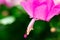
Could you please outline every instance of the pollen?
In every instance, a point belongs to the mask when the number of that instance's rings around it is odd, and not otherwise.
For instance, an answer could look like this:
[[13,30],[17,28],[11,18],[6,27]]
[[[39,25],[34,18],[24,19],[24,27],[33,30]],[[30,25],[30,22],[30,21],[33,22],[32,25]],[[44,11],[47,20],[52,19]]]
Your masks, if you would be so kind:
[[49,30],[52,32],[56,32],[56,28],[53,27]]
[[2,14],[4,16],[8,16],[9,15],[8,11],[3,11]]

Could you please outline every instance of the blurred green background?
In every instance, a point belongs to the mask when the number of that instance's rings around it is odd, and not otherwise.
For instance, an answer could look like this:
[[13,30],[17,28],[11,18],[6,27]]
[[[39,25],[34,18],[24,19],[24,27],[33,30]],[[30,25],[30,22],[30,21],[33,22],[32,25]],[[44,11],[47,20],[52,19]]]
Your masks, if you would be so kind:
[[46,22],[46,21],[39,20],[34,23],[34,30],[30,32],[30,35],[25,39],[24,36],[24,35],[26,31],[26,29],[28,25],[31,20],[29,17],[29,15],[24,11],[26,10],[22,10],[24,9],[20,6],[16,6],[9,8],[8,7],[4,5],[0,5],[0,40],[56,40],[60,40],[60,15],[54,16],[51,20],[50,22]]

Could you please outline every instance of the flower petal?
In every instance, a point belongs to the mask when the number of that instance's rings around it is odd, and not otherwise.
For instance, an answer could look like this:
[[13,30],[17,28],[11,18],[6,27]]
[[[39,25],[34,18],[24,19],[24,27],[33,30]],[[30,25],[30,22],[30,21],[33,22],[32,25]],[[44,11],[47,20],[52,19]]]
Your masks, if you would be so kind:
[[30,17],[33,17],[33,11],[32,4],[31,4],[28,2],[21,2],[21,6],[23,7]]
[[0,4],[3,4],[4,2],[4,0],[0,0]]
[[43,5],[39,6],[35,9],[34,18],[40,19],[41,20],[45,20],[47,11],[47,7],[44,3]]
[[48,8],[49,11],[54,4],[53,0],[46,0]]
[[58,6],[53,7],[48,15],[47,20],[48,21],[53,17],[56,15],[58,15],[60,12],[60,5],[56,5]]

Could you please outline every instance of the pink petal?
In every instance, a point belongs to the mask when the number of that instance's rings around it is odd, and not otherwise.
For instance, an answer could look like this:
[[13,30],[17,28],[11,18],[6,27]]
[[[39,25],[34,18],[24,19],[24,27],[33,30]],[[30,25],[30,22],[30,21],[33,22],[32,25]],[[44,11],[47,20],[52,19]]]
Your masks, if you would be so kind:
[[20,2],[24,0],[5,0],[5,4],[10,7],[20,5]]
[[46,0],[39,0],[40,3],[46,2]]
[[32,3],[37,1],[41,3],[47,1],[45,0],[27,0],[27,2],[31,2]]
[[57,16],[60,12],[60,5],[53,7],[49,13],[47,19],[48,22],[52,17],[54,17],[56,14]]
[[5,4],[9,7],[13,6],[12,3],[12,1],[10,0],[5,0]]
[[0,0],[0,4],[4,4],[4,0]]
[[35,9],[34,18],[40,19],[41,20],[45,20],[46,19],[47,11],[47,7],[44,3],[43,5],[39,6]]
[[21,5],[25,10],[32,19],[34,11],[32,10],[35,10],[36,7],[40,5],[40,3],[44,2],[46,0],[37,0],[39,1],[35,0],[29,0],[21,2]]
[[29,17],[33,17],[33,13],[32,4],[31,4],[27,2],[21,2],[22,7],[23,7],[28,14],[29,15],[31,16]]
[[49,11],[54,4],[53,0],[46,0],[48,8]]

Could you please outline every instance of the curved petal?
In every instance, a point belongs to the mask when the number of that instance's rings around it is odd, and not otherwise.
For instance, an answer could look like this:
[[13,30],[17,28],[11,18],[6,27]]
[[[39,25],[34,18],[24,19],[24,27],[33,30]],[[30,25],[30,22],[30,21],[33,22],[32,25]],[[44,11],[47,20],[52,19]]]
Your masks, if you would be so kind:
[[0,0],[0,4],[3,4],[4,2],[4,0]]
[[46,0],[39,0],[40,3],[46,2]]
[[38,2],[42,3],[46,1],[47,0],[26,0],[29,2],[33,3],[34,2]]
[[53,0],[46,0],[48,8],[48,10],[51,10],[51,8],[54,4]]
[[56,15],[58,15],[60,12],[60,5],[56,5],[58,6],[53,7],[49,13],[47,18],[47,22],[48,21],[53,17]]
[[33,9],[32,4],[31,4],[28,2],[21,2],[21,5],[31,18],[32,16],[33,18]]
[[42,2],[45,2],[45,0],[26,0],[23,2],[21,2],[22,7],[23,7],[30,17],[33,17],[33,15],[35,8],[39,6]]
[[35,9],[34,18],[36,18],[41,20],[45,20],[46,19],[47,11],[47,6],[44,4],[39,6]]

